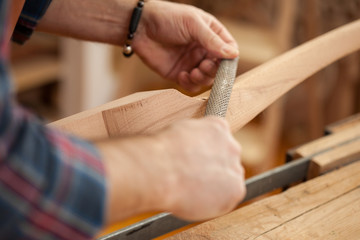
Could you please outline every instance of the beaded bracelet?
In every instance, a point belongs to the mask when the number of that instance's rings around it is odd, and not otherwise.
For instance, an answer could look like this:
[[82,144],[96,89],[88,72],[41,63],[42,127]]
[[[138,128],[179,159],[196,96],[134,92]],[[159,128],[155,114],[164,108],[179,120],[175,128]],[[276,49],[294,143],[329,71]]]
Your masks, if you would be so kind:
[[129,28],[129,32],[127,36],[127,41],[126,39],[125,44],[123,50],[123,54],[125,57],[129,57],[133,54],[133,50],[131,46],[131,43],[134,37],[134,33],[135,33],[141,16],[144,3],[145,0],[139,0],[136,7],[134,9],[132,14]]

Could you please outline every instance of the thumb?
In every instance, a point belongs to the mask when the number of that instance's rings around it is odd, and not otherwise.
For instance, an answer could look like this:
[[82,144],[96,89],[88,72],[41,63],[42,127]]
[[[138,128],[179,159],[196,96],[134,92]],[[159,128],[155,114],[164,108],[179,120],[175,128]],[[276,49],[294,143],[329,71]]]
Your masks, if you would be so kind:
[[235,58],[239,55],[239,51],[238,50],[234,45],[236,45],[236,43],[232,44],[223,40],[221,37],[221,32],[227,30],[223,29],[218,29],[219,34],[218,34],[208,25],[205,22],[201,21],[200,24],[198,31],[194,31],[193,37],[208,51],[216,57],[219,58],[224,58],[231,59]]

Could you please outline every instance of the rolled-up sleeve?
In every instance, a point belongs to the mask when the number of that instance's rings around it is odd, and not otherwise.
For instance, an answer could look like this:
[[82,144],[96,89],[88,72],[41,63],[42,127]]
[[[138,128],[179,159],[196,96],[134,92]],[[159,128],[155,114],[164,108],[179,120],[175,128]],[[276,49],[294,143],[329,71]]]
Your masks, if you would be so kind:
[[0,64],[0,213],[0,235],[2,239],[90,239],[97,233],[104,223],[104,213],[106,198],[106,184],[103,164],[95,147],[89,143],[48,127],[17,105],[12,99],[9,89],[10,82],[6,70],[6,63],[1,59]]
[[12,36],[12,40],[15,42],[20,44],[24,44],[31,36],[33,32],[36,27],[38,21],[38,19],[39,21],[46,11],[51,2],[51,0],[26,0],[20,16],[18,20]]

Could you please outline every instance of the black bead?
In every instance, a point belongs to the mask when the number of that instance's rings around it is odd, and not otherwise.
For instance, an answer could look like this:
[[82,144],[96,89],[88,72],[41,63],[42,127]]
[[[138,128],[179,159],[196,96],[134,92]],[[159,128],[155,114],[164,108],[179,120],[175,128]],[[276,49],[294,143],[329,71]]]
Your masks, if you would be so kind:
[[136,31],[142,12],[142,8],[136,7],[133,12],[130,23],[129,30],[130,33],[134,33]]

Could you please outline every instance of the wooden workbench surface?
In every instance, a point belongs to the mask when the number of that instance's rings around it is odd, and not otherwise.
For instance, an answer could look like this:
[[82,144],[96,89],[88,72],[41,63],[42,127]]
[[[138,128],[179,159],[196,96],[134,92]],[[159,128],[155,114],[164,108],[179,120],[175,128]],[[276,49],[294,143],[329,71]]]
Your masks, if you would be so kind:
[[360,239],[360,160],[352,164],[294,187],[280,194],[265,199],[239,209],[227,215],[207,222],[185,231],[167,239],[169,240],[214,239],[260,239],[341,239]]

